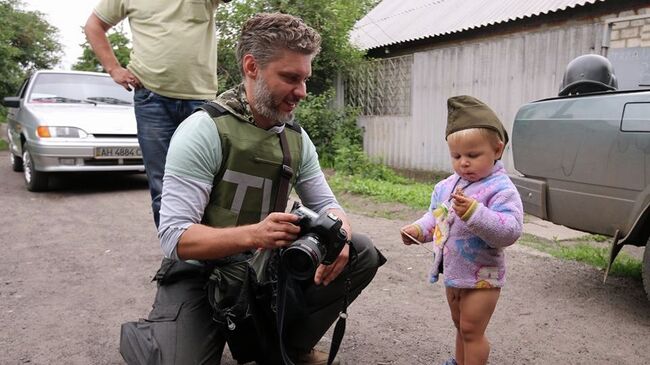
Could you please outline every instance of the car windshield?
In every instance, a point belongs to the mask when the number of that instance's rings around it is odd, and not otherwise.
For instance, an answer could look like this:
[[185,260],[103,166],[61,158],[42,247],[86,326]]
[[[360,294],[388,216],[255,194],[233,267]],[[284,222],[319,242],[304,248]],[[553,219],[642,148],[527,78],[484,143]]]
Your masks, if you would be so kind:
[[127,91],[121,86],[117,84],[108,76],[94,75],[58,73],[43,73],[36,76],[29,98],[29,102],[34,103],[82,103],[101,104],[124,105],[131,105],[133,100],[132,93]]

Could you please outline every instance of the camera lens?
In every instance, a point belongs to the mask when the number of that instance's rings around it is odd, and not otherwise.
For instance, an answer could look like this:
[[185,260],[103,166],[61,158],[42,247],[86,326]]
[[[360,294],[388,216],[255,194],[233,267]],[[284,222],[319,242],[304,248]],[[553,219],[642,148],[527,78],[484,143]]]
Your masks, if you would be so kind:
[[299,280],[306,280],[313,277],[316,269],[322,260],[323,256],[318,239],[314,234],[307,234],[296,241],[282,253],[282,261],[284,266],[291,276]]
[[308,255],[298,250],[293,250],[288,253],[288,257],[287,257],[291,271],[292,271],[294,276],[305,276],[309,274],[313,270],[313,266],[312,258]]

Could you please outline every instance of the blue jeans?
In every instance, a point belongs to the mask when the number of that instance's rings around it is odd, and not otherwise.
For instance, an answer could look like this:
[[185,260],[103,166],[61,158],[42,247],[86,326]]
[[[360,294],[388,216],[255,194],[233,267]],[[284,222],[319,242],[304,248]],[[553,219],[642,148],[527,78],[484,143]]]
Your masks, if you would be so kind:
[[170,98],[162,96],[143,87],[135,90],[134,95],[134,107],[137,124],[137,132],[139,144],[141,149],[152,201],[152,208],[155,225],[159,226],[159,213],[161,201],[162,185],[167,152],[171,138],[179,124],[191,114],[196,107],[202,104],[205,100],[186,100]]

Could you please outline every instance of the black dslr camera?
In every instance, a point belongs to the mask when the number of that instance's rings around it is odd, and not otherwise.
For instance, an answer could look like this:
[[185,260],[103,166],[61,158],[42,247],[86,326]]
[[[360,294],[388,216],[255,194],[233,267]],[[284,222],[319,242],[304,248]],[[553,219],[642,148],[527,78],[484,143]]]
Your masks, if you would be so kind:
[[282,264],[289,274],[296,279],[305,280],[313,277],[319,264],[330,265],[335,261],[347,241],[347,232],[342,228],[342,221],[332,213],[325,212],[318,214],[296,202],[292,206],[291,213],[299,217],[298,224],[301,228],[298,239],[282,251],[281,258]]

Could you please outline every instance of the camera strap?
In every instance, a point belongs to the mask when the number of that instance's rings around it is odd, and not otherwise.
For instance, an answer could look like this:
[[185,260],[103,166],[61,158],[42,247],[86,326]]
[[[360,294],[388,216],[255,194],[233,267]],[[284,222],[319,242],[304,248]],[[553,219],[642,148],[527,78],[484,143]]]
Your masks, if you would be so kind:
[[[347,264],[347,269],[340,275],[346,275],[345,282],[345,286],[343,300],[343,306],[333,332],[332,340],[329,352],[327,365],[332,364],[341,345],[346,327],[347,309],[349,302],[349,295],[351,291],[351,281],[350,276],[353,258],[351,256]],[[278,288],[276,309],[277,309],[277,323],[280,351],[284,365],[294,365],[287,353],[284,343],[284,325],[286,309],[287,288],[288,272],[285,270],[279,270],[278,275]]]
[[284,323],[286,311],[287,285],[287,274],[286,270],[278,270],[278,279],[277,284],[278,288],[276,310],[278,335],[279,339],[280,350],[283,362],[286,365],[294,365],[287,353],[284,343]]
[[345,285],[345,290],[343,300],[343,306],[342,310],[339,314],[339,318],[335,326],[332,338],[332,342],[330,348],[328,359],[328,365],[332,364],[341,345],[344,334],[346,328],[347,310],[349,298],[349,294],[351,290],[351,281],[349,276],[350,272],[351,263],[352,259],[348,260],[348,269],[346,274]]
[[[293,280],[287,277],[288,273],[284,270],[278,270],[276,314],[280,351],[284,365],[294,365],[287,353],[284,343],[284,332],[286,308],[288,280]],[[283,155],[282,169],[280,179],[280,183],[274,209],[275,212],[284,212],[286,209],[289,191],[289,184],[294,172],[291,166],[291,156],[287,140],[284,129],[278,134]],[[328,359],[328,365],[331,365],[338,351],[345,331],[347,315],[347,309],[351,284],[349,276],[351,260],[348,260],[348,272],[341,273],[347,276],[345,282],[345,289],[343,301],[343,308],[336,325],[334,331]]]
[[289,191],[289,184],[294,172],[291,166],[291,156],[284,128],[280,133],[278,133],[283,156],[278,193],[277,194],[274,209],[275,212],[284,212],[286,209]]

